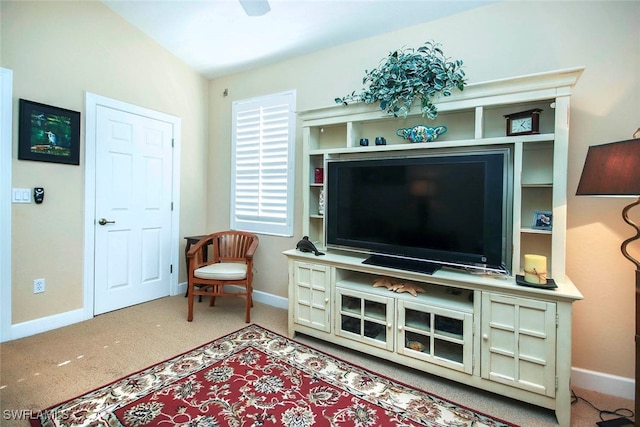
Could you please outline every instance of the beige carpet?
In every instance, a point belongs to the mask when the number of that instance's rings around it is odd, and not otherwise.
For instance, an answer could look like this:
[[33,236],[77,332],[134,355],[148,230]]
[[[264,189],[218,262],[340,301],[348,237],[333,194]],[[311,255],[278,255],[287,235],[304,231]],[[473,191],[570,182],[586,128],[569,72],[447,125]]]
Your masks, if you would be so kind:
[[[206,302],[196,304],[193,323],[186,322],[186,300],[182,295],[161,299],[99,316],[91,320],[34,336],[0,344],[0,426],[26,426],[29,422],[6,419],[22,410],[36,411],[84,393],[112,381],[244,327],[243,300],[234,298],[219,298],[216,307],[210,308]],[[458,384],[298,334],[295,339],[353,363],[493,416],[527,427],[557,426],[554,412]],[[287,335],[287,311],[257,303],[252,312],[252,322],[283,335]],[[633,401],[617,398],[586,390],[574,389],[577,395],[588,400],[599,409],[633,408]],[[572,426],[595,426],[600,419],[598,412],[581,400],[572,406]]]

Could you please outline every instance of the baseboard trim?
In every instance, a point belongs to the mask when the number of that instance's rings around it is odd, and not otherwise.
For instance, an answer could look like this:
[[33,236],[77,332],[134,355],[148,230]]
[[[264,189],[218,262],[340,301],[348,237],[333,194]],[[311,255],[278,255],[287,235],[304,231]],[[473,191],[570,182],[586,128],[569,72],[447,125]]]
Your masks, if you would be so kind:
[[635,400],[635,380],[632,378],[628,378],[574,367],[571,370],[571,385],[577,387],[623,398],[630,400]]
[[8,336],[2,338],[6,341],[9,341],[34,335],[67,326],[86,320],[84,308],[45,317],[11,325]]
[[[634,379],[573,367],[571,371],[571,385],[580,388],[590,390],[631,400],[635,399],[635,383]],[[20,323],[10,326],[7,336],[2,336],[3,342],[26,337],[87,320],[84,308]],[[262,291],[254,290],[254,301],[283,309],[288,309],[288,299]],[[186,283],[179,283],[177,288],[178,294],[184,294],[186,290]]]
[[[288,309],[288,300],[287,298],[275,295],[254,289],[253,294],[253,300],[257,302],[283,309]],[[178,287],[178,294],[182,294],[186,293],[187,287],[186,282],[181,282]],[[239,291],[245,289],[241,287],[237,287]],[[237,288],[234,286],[229,286],[230,289]]]

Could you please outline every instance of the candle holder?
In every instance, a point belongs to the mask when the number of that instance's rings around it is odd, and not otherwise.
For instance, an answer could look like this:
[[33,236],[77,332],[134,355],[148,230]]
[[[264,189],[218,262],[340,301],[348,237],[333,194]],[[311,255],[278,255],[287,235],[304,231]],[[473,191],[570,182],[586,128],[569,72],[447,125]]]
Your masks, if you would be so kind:
[[527,254],[524,257],[524,275],[516,275],[516,282],[518,285],[532,287],[547,289],[552,289],[557,288],[557,285],[553,279],[547,279],[547,258],[541,255]]

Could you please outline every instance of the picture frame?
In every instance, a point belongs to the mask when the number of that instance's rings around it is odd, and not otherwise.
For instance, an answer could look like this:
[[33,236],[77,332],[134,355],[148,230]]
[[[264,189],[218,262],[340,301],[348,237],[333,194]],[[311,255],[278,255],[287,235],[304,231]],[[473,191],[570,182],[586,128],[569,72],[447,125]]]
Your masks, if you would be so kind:
[[80,112],[70,110],[23,99],[19,99],[19,126],[18,159],[59,163],[75,165],[80,165]]
[[536,229],[545,230],[552,230],[553,220],[553,216],[551,211],[543,211],[535,210],[534,213],[532,228]]

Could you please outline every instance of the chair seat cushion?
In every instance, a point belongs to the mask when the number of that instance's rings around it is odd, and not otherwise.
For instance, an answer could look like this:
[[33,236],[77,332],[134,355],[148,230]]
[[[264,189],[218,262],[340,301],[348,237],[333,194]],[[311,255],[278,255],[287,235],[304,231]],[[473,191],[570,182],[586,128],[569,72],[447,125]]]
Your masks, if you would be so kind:
[[246,276],[246,271],[247,267],[245,263],[227,262],[211,264],[197,269],[194,272],[195,277],[207,280],[243,280]]

